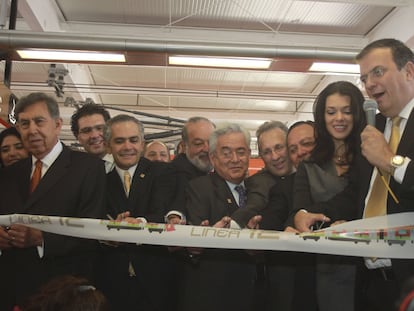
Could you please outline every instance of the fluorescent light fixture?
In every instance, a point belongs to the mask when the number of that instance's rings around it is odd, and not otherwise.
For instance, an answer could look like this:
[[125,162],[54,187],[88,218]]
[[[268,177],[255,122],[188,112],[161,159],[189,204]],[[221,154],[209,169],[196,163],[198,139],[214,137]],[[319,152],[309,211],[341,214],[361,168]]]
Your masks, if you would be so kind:
[[199,56],[169,56],[169,64],[172,65],[195,66],[210,67],[242,68],[253,69],[268,69],[273,59],[259,58],[249,58],[227,57],[221,57]]
[[359,65],[355,64],[334,63],[314,62],[310,68],[309,71],[325,72],[340,73],[346,73],[359,74],[360,70],[359,69]]
[[93,51],[84,51],[62,50],[54,50],[32,49],[26,50],[17,50],[17,52],[22,59],[54,60],[69,61],[76,61],[117,62],[126,62],[124,54],[109,53]]

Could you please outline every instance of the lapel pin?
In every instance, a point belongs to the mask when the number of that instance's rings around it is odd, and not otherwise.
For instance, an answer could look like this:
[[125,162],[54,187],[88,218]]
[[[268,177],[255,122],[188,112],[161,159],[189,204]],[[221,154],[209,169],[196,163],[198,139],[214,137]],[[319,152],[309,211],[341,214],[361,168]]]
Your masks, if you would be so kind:
[[229,198],[227,198],[228,205],[229,204],[233,203],[231,202],[233,201]]
[[143,174],[142,172],[140,175],[140,178],[144,178],[145,176],[144,172]]

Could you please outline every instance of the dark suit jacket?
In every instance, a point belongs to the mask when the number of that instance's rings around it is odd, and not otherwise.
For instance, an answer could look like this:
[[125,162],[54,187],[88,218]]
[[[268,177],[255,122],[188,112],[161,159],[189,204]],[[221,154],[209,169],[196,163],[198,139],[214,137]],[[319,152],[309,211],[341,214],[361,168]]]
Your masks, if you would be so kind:
[[[6,189],[3,188],[1,214],[17,213],[77,217],[103,218],[104,212],[104,205],[105,171],[102,161],[85,153],[73,151],[64,146],[62,152],[48,170],[33,193],[29,195],[29,187],[32,164],[31,157],[20,161],[8,168],[4,177],[7,182]],[[64,274],[79,274],[90,278],[96,253],[97,242],[92,240],[78,239],[44,232],[44,257],[40,259],[36,247],[21,249],[16,248],[4,251],[0,259],[2,261],[8,259],[7,265],[0,262],[1,276],[5,270],[10,274],[9,285],[10,295],[15,297],[20,302],[51,277]],[[0,310],[8,310],[1,306]],[[15,280],[15,287],[11,284]]]
[[260,224],[260,229],[271,230],[276,230],[283,231],[287,225],[292,226],[291,220],[288,217],[292,208],[293,194],[293,186],[295,178],[295,173],[286,176],[282,177],[275,177],[275,184],[270,190],[268,196],[268,202],[265,208],[258,214],[262,214],[262,220]]
[[[244,251],[215,249],[204,249],[197,262],[192,265],[186,265],[185,270],[184,295],[178,310],[194,310],[195,305],[197,310],[252,310],[252,300],[255,271],[254,259]],[[212,174],[191,180],[187,189],[187,197],[186,208],[189,222],[194,225],[198,225],[204,220],[208,220],[211,226],[225,216],[231,216],[239,208],[225,180],[213,172]]]
[[250,219],[254,216],[258,214],[267,206],[269,199],[269,191],[278,181],[279,177],[273,176],[270,172],[264,169],[259,172],[249,177],[245,181],[245,185],[247,192],[247,199],[245,208],[239,209],[233,213],[232,217],[241,227],[245,227]]
[[[411,161],[407,168],[402,184],[397,183],[391,176],[390,182],[390,186],[399,200],[399,204],[396,203],[388,193],[387,202],[387,214],[392,214],[397,213],[414,211],[414,146],[413,142],[414,138],[414,109],[410,115],[396,152],[399,155],[409,157]],[[358,163],[360,174],[355,182],[359,187],[360,190],[358,198],[358,204],[361,218],[364,208],[366,195],[367,195],[373,168],[365,158],[361,158]],[[394,272],[400,285],[408,278],[414,275],[414,260],[407,260],[393,259],[392,262]],[[386,122],[386,118],[378,113],[376,121],[377,127],[380,131],[384,130]]]
[[185,195],[185,191],[188,186],[190,180],[198,177],[207,175],[207,173],[200,170],[190,162],[185,154],[181,153],[176,156],[170,164],[175,172],[177,179],[176,193],[174,203],[170,206],[169,210],[175,210],[185,214],[185,206],[186,200]]
[[[104,246],[103,247],[100,265],[101,277],[99,281],[99,286],[109,300],[114,310],[135,310],[138,306],[144,310],[162,310],[168,307],[174,311],[174,291],[172,287],[175,282],[174,264],[169,257],[169,253],[166,247],[162,246],[137,245],[130,243],[122,243],[117,248]],[[175,176],[171,167],[165,163],[153,162],[141,157],[132,179],[129,196],[125,194],[122,181],[116,169],[107,174],[107,211],[114,219],[120,212],[131,211],[131,217],[144,217],[149,222],[163,223],[165,214],[173,199],[175,187]],[[129,272],[130,262],[135,270],[136,277],[130,277]]]
[[107,176],[108,191],[107,192],[107,211],[114,219],[120,213],[127,211],[131,211],[131,217],[144,217],[150,222],[156,222],[160,223],[164,222],[164,216],[174,198],[175,182],[176,178],[171,167],[164,163],[156,162],[152,162],[147,159],[142,157],[140,159],[132,180],[129,197],[125,194],[122,181],[116,169],[113,169]]

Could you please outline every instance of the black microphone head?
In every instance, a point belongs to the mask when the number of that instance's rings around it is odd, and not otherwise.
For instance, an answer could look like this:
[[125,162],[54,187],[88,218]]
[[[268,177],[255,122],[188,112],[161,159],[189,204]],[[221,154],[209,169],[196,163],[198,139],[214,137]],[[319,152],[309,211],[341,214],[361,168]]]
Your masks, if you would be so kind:
[[378,105],[376,101],[371,99],[367,99],[369,100],[365,100],[363,104],[363,110],[365,111],[372,110],[376,111],[378,107]]
[[363,110],[365,111],[367,122],[367,124],[374,126],[375,126],[375,117],[378,106],[377,102],[375,100],[369,99],[367,100],[365,100],[363,104]]

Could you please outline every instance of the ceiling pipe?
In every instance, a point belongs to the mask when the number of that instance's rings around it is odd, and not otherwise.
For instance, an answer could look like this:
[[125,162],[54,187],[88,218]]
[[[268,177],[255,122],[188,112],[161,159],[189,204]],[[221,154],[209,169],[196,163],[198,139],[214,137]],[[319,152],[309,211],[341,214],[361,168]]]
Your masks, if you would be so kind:
[[28,48],[59,49],[86,50],[111,51],[134,52],[155,52],[175,54],[185,54],[189,55],[196,54],[247,57],[254,57],[275,58],[279,57],[352,61],[360,50],[354,49],[341,49],[312,47],[263,45],[243,43],[216,43],[197,41],[171,40],[156,39],[152,40],[126,37],[124,38],[117,36],[116,37],[97,35],[88,35],[73,33],[51,32],[47,32],[9,31],[5,30],[0,32],[0,48],[10,50]]

